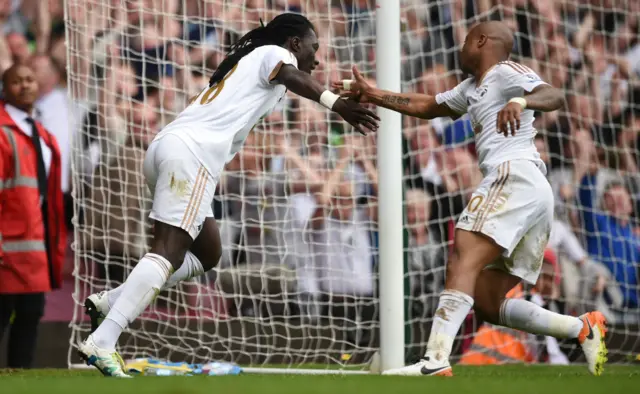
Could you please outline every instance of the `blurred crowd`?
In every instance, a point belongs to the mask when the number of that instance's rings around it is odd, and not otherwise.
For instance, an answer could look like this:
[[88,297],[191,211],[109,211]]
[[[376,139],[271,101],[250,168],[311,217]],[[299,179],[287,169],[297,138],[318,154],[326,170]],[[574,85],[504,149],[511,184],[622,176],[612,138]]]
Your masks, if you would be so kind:
[[[375,0],[246,0],[241,2],[210,0],[0,0],[0,72],[17,61],[33,66],[41,94],[37,107],[43,124],[57,137],[63,156],[63,186],[70,208],[76,200],[75,220],[68,210],[69,228],[75,227],[78,273],[93,284],[116,286],[146,250],[151,228],[147,218],[150,200],[140,169],[147,144],[205,85],[230,45],[244,32],[286,10],[305,14],[315,24],[321,45],[315,77],[324,84],[348,76],[351,65],[358,64],[368,78],[375,79]],[[567,107],[562,111],[537,115],[535,144],[548,167],[548,177],[556,195],[556,218],[548,247],[553,254],[554,276],[544,296],[565,312],[578,314],[596,307],[617,323],[639,320],[640,272],[640,182],[637,147],[640,124],[640,2],[631,0],[401,0],[403,91],[435,94],[452,88],[465,77],[458,72],[458,51],[471,24],[486,19],[505,20],[517,35],[512,58],[536,70],[544,80],[566,91]],[[214,208],[222,230],[224,253],[217,276],[219,288],[230,296],[229,313],[238,315],[279,314],[274,305],[290,305],[312,323],[329,314],[335,305],[355,304],[348,319],[372,320],[377,290],[377,181],[375,137],[355,136],[321,106],[290,96],[255,129],[220,181]],[[454,223],[481,179],[473,146],[473,132],[468,118],[426,121],[404,117],[403,137],[407,273],[410,284],[411,313],[417,318],[430,316],[444,283],[444,269],[450,250]],[[212,279],[198,286],[212,287]]]

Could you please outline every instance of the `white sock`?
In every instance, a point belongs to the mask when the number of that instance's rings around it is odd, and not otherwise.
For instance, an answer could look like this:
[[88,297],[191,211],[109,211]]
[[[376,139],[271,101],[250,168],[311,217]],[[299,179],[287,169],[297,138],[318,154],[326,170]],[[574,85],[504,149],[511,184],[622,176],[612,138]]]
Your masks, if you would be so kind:
[[127,325],[136,319],[153,300],[169,277],[173,268],[168,260],[158,254],[147,253],[134,268],[124,284],[120,295],[103,322],[92,335],[93,341],[100,347],[108,349],[114,349],[120,335]]
[[[183,263],[179,269],[173,273],[165,283],[162,289],[165,290],[175,286],[179,282],[193,278],[204,274],[204,269],[201,263],[192,252],[187,252]],[[108,291],[107,293],[107,297],[109,308],[113,307],[113,306],[119,297],[124,287],[124,283],[116,288]]]
[[447,360],[450,355],[455,337],[466,317],[472,308],[474,301],[472,297],[464,293],[454,290],[446,290],[441,293],[439,300],[427,346],[425,357],[433,358],[438,361]]
[[501,325],[538,335],[552,336],[558,338],[577,338],[583,326],[583,322],[579,318],[555,313],[545,309],[531,302],[521,299],[507,299],[501,305],[499,321]]
[[178,283],[204,274],[204,269],[201,263],[193,253],[187,252],[184,259],[183,263],[178,270],[173,273],[166,282],[162,290],[167,289],[175,286]]
[[115,303],[121,294],[124,287],[124,283],[113,289],[112,289],[107,292],[107,300],[109,308],[109,309],[112,308]]

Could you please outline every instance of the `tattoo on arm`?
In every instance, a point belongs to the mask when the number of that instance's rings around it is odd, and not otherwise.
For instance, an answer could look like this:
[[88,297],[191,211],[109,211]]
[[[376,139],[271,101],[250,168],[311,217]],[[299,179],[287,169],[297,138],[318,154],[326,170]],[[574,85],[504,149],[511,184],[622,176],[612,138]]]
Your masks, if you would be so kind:
[[400,105],[408,105],[410,101],[410,99],[405,97],[390,95],[383,95],[382,100],[383,104],[387,105],[391,105],[395,104]]

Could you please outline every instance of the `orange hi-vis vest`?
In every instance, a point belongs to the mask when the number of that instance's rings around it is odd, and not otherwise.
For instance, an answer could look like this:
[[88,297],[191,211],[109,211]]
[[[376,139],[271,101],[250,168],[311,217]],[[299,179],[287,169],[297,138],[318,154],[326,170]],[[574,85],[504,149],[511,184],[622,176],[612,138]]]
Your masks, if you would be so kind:
[[40,192],[38,185],[37,153],[32,141],[32,137],[21,131],[6,111],[4,102],[0,100],[0,294],[13,294],[47,292],[60,287],[62,280],[62,270],[66,245],[66,236],[60,176],[61,172],[60,151],[54,137],[43,128],[39,123],[35,122],[37,131],[40,137],[51,150],[52,156],[47,179],[48,234],[45,234]]
[[[460,364],[469,365],[506,364],[513,363],[528,363],[533,362],[537,359],[527,344],[529,334],[516,330],[484,323],[476,333],[470,347],[461,357]],[[518,285],[507,294],[507,298],[522,298],[524,295],[522,285]]]

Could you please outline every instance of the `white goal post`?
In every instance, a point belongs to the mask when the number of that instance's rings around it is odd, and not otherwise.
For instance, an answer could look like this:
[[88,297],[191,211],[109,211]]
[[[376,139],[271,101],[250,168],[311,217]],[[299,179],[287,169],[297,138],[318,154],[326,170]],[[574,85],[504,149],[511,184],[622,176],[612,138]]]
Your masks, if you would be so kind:
[[[378,195],[379,272],[380,334],[380,371],[403,367],[405,358],[404,349],[404,268],[400,263],[403,259],[403,234],[402,141],[398,131],[402,129],[402,119],[399,113],[379,108],[381,128],[378,132],[378,147],[385,147],[377,150],[378,158],[379,188],[385,192]],[[376,56],[379,60],[376,64],[377,83],[380,88],[397,92],[401,91],[401,62],[400,7],[398,1],[389,0],[377,2],[376,19]]]
[[[64,1],[68,90],[81,126],[73,133],[74,259],[74,311],[68,365],[81,368],[75,345],[89,334],[82,303],[89,294],[117,286],[147,250],[152,231],[148,216],[151,201],[141,172],[146,144],[161,127],[169,123],[205,85],[231,44],[248,31],[286,11],[303,13],[314,24],[320,45],[315,76],[322,84],[350,77],[353,64],[368,78],[387,90],[433,94],[452,88],[464,77],[458,72],[458,54],[469,27],[479,20],[503,19],[515,32],[514,60],[533,68],[547,81],[567,91],[568,110],[539,117],[536,126],[542,139],[535,141],[550,166],[550,181],[556,192],[558,225],[573,235],[582,251],[564,250],[562,244],[554,245],[562,275],[557,300],[565,312],[579,314],[590,308],[603,309],[614,324],[610,331],[622,344],[611,349],[611,360],[623,360],[630,346],[640,345],[638,309],[628,299],[639,283],[616,283],[622,277],[604,253],[588,247],[594,236],[580,223],[586,208],[577,189],[566,191],[574,175],[596,170],[584,164],[601,160],[592,193],[601,199],[608,180],[619,179],[629,187],[636,210],[640,184],[634,175],[635,141],[630,136],[638,111],[640,63],[639,23],[628,15],[640,14],[633,0],[464,0],[68,0]],[[245,367],[244,372],[362,374],[398,367],[423,354],[451,248],[454,224],[481,177],[473,149],[473,130],[468,118],[423,121],[378,108],[382,126],[376,136],[353,135],[343,122],[322,107],[289,94],[274,112],[254,128],[241,153],[228,165],[213,203],[224,247],[221,263],[212,272],[163,292],[119,340],[118,349],[125,359],[148,357],[193,363],[228,360]],[[453,357],[456,362],[478,327],[478,319],[470,314],[457,339]],[[619,130],[623,136],[611,143],[606,130]],[[595,282],[601,289],[596,293],[584,290]],[[564,345],[572,361],[581,361]]]

